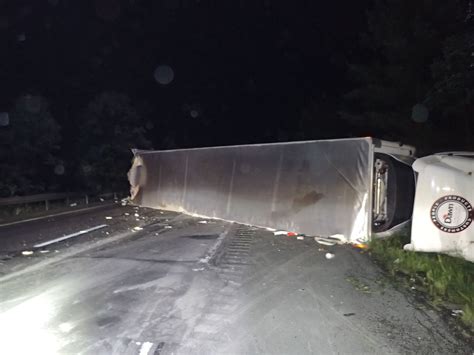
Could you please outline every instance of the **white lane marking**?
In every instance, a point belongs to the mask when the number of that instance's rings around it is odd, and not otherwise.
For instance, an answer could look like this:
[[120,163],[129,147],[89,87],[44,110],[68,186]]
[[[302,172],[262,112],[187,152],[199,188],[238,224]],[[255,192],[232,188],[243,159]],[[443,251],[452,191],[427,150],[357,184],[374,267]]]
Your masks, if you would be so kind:
[[151,348],[152,348],[153,344],[154,343],[148,342],[144,342],[141,347],[140,350],[139,355],[147,355]]
[[59,216],[77,213],[80,212],[98,209],[110,206],[112,206],[115,204],[106,204],[102,205],[91,207],[62,212],[33,218],[27,219],[11,222],[0,224],[0,227],[2,227],[14,225],[43,219],[56,217]]
[[91,228],[74,233],[58,238],[45,242],[37,244],[32,247],[37,248],[43,247],[60,241],[61,241],[78,236],[84,234],[88,233],[92,231],[107,227],[107,225],[106,224],[102,224]]

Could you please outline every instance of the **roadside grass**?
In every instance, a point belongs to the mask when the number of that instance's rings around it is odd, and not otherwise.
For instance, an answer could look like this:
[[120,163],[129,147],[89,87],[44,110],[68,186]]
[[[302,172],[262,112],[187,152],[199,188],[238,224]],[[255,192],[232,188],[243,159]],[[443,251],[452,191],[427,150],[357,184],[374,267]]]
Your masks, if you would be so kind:
[[419,290],[428,294],[432,300],[433,304],[438,305],[449,303],[459,306],[462,311],[461,319],[467,327],[474,331],[474,264],[465,260],[445,255],[404,251],[402,246],[409,243],[409,236],[399,235],[388,238],[374,240],[369,244],[369,249],[373,257],[393,276],[403,274]]

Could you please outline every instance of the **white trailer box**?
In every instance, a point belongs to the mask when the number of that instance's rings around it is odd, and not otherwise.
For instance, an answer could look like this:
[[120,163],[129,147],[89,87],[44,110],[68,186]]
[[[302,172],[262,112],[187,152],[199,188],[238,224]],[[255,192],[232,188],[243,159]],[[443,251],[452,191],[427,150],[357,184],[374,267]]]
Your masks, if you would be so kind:
[[356,243],[367,242],[373,232],[385,232],[405,223],[411,218],[415,183],[411,165],[415,151],[413,147],[371,138],[345,139],[218,147],[161,151],[134,151],[135,159],[129,174],[133,201],[142,206],[171,210],[259,226],[286,230],[309,235],[326,236],[342,233],[348,241]]

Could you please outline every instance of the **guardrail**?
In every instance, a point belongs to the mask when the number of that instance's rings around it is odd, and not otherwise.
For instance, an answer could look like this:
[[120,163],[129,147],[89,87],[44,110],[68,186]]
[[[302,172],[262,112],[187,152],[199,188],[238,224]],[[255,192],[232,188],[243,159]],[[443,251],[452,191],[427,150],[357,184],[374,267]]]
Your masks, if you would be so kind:
[[[39,202],[43,202],[46,210],[50,210],[50,201],[65,200],[67,206],[69,205],[69,201],[73,199],[84,199],[84,203],[88,205],[90,201],[91,195],[84,193],[49,193],[47,194],[40,194],[25,196],[17,196],[4,198],[0,198],[0,206],[11,206],[15,205],[35,203]],[[114,192],[112,193],[108,193],[97,195],[92,195],[92,196],[100,199],[109,198],[117,199],[119,194]]]

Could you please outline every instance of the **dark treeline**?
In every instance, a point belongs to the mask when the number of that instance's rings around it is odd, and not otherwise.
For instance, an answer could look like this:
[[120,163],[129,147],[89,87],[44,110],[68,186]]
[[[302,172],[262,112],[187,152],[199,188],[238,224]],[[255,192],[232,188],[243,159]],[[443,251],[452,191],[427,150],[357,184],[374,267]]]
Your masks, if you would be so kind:
[[131,161],[131,148],[152,148],[157,149],[356,136],[372,136],[414,144],[421,154],[442,150],[474,150],[473,95],[474,45],[472,4],[465,0],[369,0],[337,4],[302,1],[297,4],[269,0],[229,2],[178,0],[96,0],[84,1],[62,0],[35,1],[23,0],[0,0],[0,197],[51,191],[109,191],[127,189],[125,174]]

